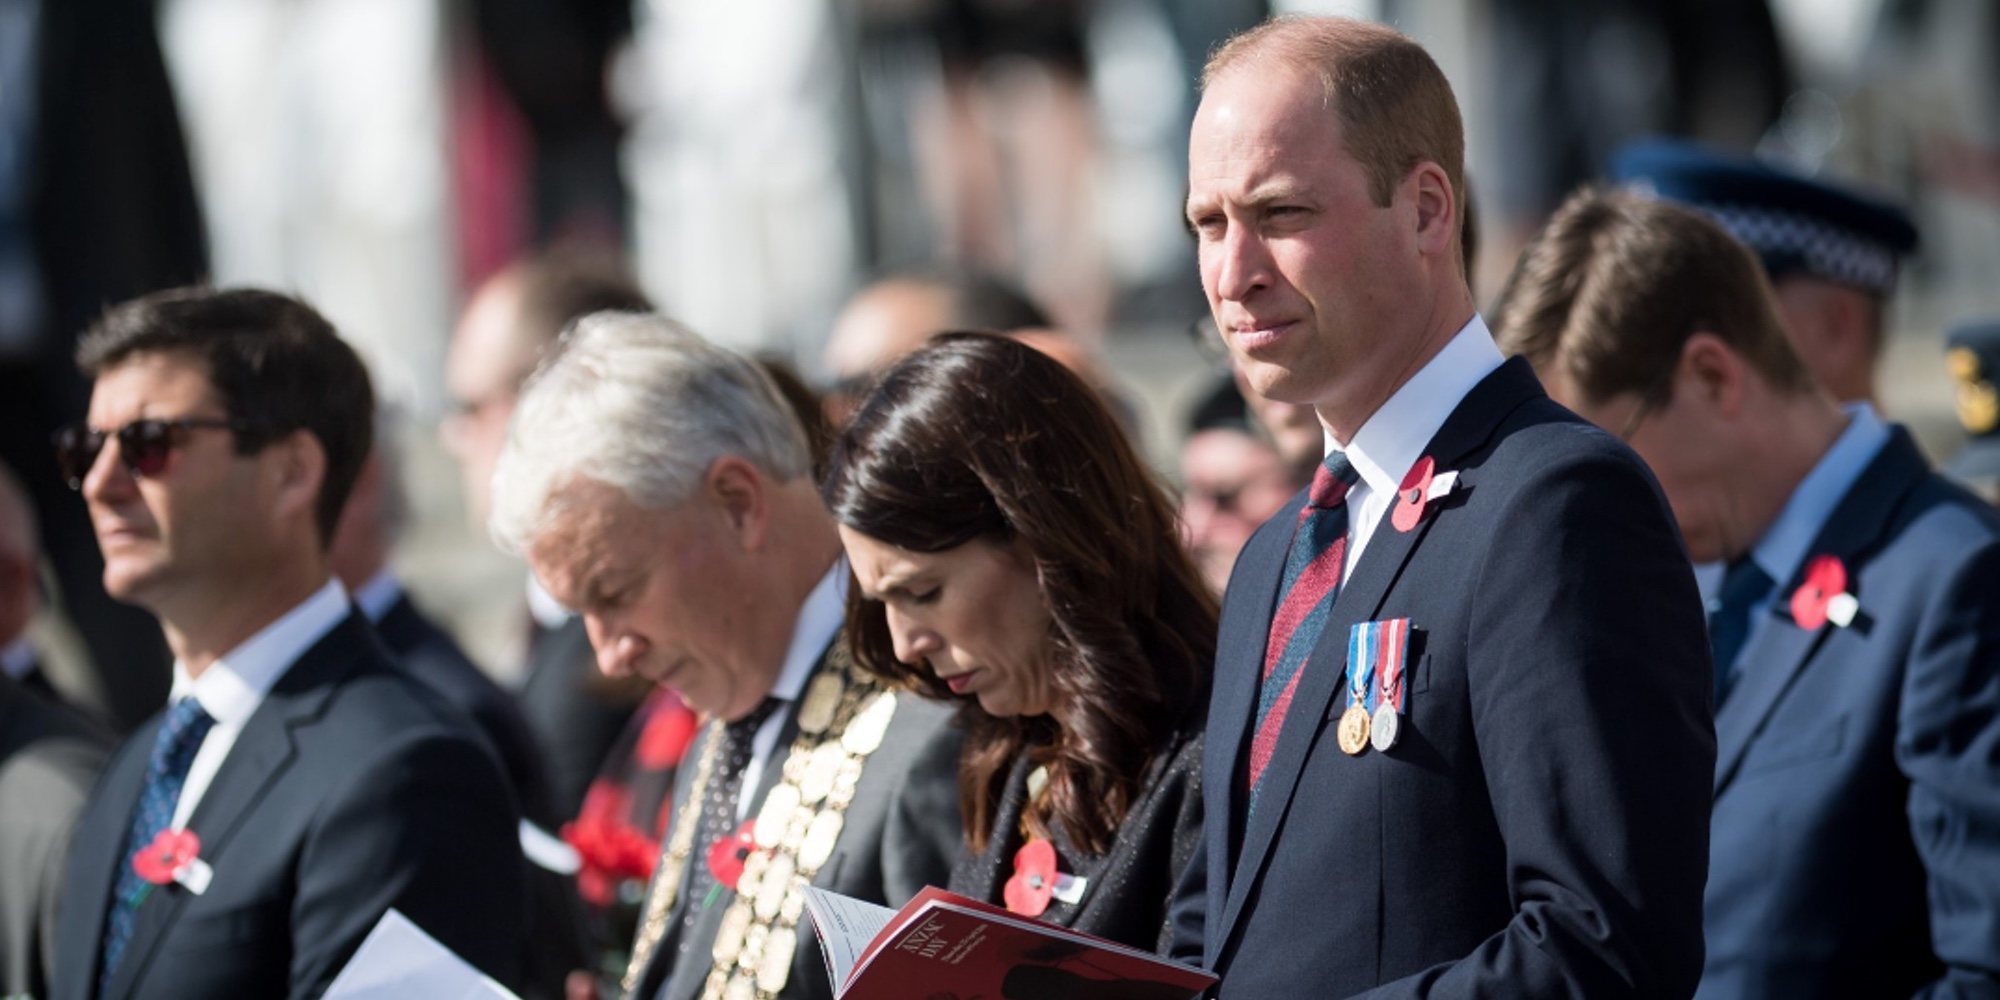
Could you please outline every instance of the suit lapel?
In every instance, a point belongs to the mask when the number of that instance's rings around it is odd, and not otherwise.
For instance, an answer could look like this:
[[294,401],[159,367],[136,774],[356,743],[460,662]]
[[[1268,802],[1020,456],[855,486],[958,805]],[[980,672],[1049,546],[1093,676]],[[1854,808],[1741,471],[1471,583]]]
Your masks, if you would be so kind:
[[[1412,531],[1398,531],[1384,513],[1354,570],[1337,595],[1328,620],[1305,667],[1263,780],[1259,808],[1249,819],[1240,857],[1231,878],[1219,933],[1209,933],[1210,942],[1228,942],[1258,874],[1268,858],[1304,768],[1323,731],[1323,722],[1344,685],[1346,643],[1351,625],[1377,616],[1396,582],[1436,520],[1457,506],[1476,483],[1477,471],[1458,468],[1460,460],[1486,442],[1507,413],[1542,392],[1524,362],[1514,358],[1483,379],[1453,411],[1423,452],[1438,462],[1438,471],[1459,471],[1459,481],[1452,494],[1427,510]],[[1258,663],[1249,668],[1249,677],[1261,677],[1261,643]],[[1270,561],[1282,572],[1283,550]],[[1270,614],[1266,603],[1264,629],[1267,634]]]
[[75,876],[67,885],[62,921],[64,927],[62,973],[75,981],[63,985],[65,996],[94,997],[102,958],[103,936],[117,872],[128,861],[122,850],[143,785],[148,753],[164,717],[158,714],[134,732],[106,771],[88,810],[78,820],[67,869]]
[[[244,726],[187,824],[200,840],[199,856],[219,872],[227,869],[227,849],[254,806],[287,771],[297,755],[293,729],[319,716],[335,682],[353,667],[356,652],[374,641],[364,620],[354,613],[319,640],[282,676]],[[177,886],[154,889],[139,906],[126,952],[105,994],[110,997],[127,997],[139,982],[163,938],[191,897],[187,891]]]
[[[1774,595],[1771,605],[1741,652],[1742,676],[1716,715],[1717,757],[1714,791],[1718,796],[1736,775],[1748,747],[1783,696],[1836,625],[1828,623],[1813,631],[1802,630],[1789,616],[1789,597],[1802,581],[1803,566]],[[1855,588],[1856,567],[1881,539],[1903,498],[1928,474],[1928,466],[1904,429],[1895,427],[1891,437],[1836,508],[1815,539],[1807,557],[1832,554],[1847,565],[1850,591]],[[1854,591],[1856,597],[1865,603],[1868,595]]]

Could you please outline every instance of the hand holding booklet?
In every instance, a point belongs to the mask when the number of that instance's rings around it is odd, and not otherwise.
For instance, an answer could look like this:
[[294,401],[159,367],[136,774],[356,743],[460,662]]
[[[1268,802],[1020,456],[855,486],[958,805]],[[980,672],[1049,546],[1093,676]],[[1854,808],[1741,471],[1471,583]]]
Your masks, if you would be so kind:
[[806,887],[805,903],[812,916],[838,1000],[906,1000],[911,996],[1033,1000],[1190,1000],[1215,984],[1216,976],[1130,947],[1014,914],[1004,909],[933,887],[925,888],[898,911],[813,887]]

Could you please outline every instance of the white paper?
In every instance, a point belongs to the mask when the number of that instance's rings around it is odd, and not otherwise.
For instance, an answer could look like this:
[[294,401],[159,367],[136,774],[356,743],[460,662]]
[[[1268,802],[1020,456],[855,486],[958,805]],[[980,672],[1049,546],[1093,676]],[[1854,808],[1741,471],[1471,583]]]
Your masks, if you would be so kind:
[[823,890],[809,885],[804,887],[804,902],[813,919],[836,994],[841,992],[860,957],[879,933],[894,920],[897,910]]
[[430,1000],[520,1000],[437,941],[398,911],[391,909],[383,916],[323,996],[329,1000],[405,1000],[414,996]]

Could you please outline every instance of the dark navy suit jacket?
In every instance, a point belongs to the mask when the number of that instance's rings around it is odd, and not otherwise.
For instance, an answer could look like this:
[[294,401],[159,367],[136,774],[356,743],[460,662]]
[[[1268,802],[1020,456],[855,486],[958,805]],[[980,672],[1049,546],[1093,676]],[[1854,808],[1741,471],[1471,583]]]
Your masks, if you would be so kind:
[[[110,1000],[209,997],[309,997],[321,994],[384,912],[395,907],[439,941],[503,983],[515,985],[526,938],[527,893],[513,797],[499,764],[469,721],[391,663],[365,619],[355,612],[315,644],[281,677],[246,724],[188,822],[214,875],[199,897],[175,884],[152,889],[138,909],[130,942],[104,996]],[[51,995],[56,1000],[96,997],[102,930],[117,867],[128,862],[123,845],[161,717],[155,716],[118,749],[80,819],[70,854]]]
[[1824,524],[1809,553],[1840,558],[1862,611],[1850,627],[1801,628],[1791,617],[1788,600],[1801,581],[1788,580],[1751,634],[1739,659],[1739,679],[1718,712],[1711,871],[1706,900],[1707,961],[1700,997],[2000,997],[2000,515],[1931,472],[1907,434],[1899,428]]
[[[1701,608],[1684,551],[1655,481],[1628,448],[1548,400],[1525,363],[1515,358],[1491,373],[1455,409],[1426,449],[1440,471],[1457,470],[1459,484],[1406,533],[1384,518],[1342,589],[1291,704],[1253,814],[1244,825],[1243,765],[1267,634],[1301,495],[1245,546],[1224,601],[1203,778],[1210,829],[1176,899],[1173,954],[1218,972],[1221,998],[1688,996],[1702,967],[1701,911],[1714,757],[1710,667]],[[1399,617],[1412,621],[1402,739],[1391,751],[1347,756],[1335,742],[1350,625]]]

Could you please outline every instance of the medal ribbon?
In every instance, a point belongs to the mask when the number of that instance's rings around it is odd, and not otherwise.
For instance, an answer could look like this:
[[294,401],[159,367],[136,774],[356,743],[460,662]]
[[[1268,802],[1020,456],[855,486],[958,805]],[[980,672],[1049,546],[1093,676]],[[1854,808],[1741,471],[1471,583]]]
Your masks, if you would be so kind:
[[1377,637],[1381,622],[1362,622],[1354,624],[1350,633],[1350,646],[1346,674],[1348,685],[1348,705],[1371,708],[1374,694],[1372,681],[1375,670]]
[[1377,704],[1389,705],[1399,714],[1403,713],[1404,697],[1404,681],[1410,620],[1405,617],[1374,623],[1379,637],[1376,644],[1376,651],[1379,663],[1378,675],[1380,682],[1377,692]]

